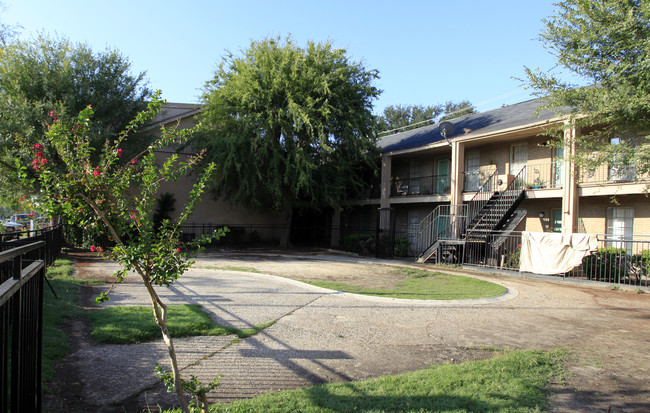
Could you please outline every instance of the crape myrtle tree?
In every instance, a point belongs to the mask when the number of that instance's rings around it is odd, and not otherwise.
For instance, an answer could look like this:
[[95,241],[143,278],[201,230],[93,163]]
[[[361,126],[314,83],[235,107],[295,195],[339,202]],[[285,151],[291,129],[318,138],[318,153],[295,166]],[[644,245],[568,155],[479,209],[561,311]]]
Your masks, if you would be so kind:
[[[184,412],[189,410],[183,392],[189,382],[181,382],[173,342],[167,326],[167,307],[153,286],[169,286],[185,272],[192,263],[188,259],[195,247],[211,238],[223,235],[223,229],[186,245],[180,245],[181,225],[189,218],[215,166],[209,163],[198,177],[188,199],[177,220],[173,222],[166,217],[156,224],[150,215],[155,206],[157,193],[163,181],[174,180],[190,171],[200,160],[200,155],[185,160],[175,154],[162,161],[156,159],[155,151],[163,147],[184,144],[193,130],[181,131],[162,129],[160,138],[132,158],[127,156],[122,148],[135,134],[139,126],[151,120],[163,104],[156,95],[146,111],[142,112],[114,139],[107,139],[99,150],[93,150],[94,129],[94,108],[90,105],[73,118],[52,114],[41,142],[35,143],[28,139],[17,138],[22,155],[33,160],[19,167],[19,175],[39,190],[39,201],[48,214],[64,216],[69,223],[106,237],[110,242],[106,245],[93,245],[90,249],[120,263],[122,268],[114,274],[116,282],[121,282],[129,272],[135,272],[147,289],[155,319],[169,352],[172,381]],[[108,300],[108,291],[98,297],[97,301]]]
[[[2,183],[10,186],[13,194],[26,191],[19,180],[9,173],[14,167],[15,160],[28,161],[16,148],[16,136],[31,144],[42,143],[53,113],[60,117],[68,115],[75,116],[89,104],[93,106],[94,114],[92,129],[87,131],[91,148],[100,149],[107,138],[113,140],[146,105],[146,101],[152,96],[146,84],[145,73],[131,74],[131,63],[115,49],[96,53],[86,45],[73,43],[64,38],[52,38],[41,35],[29,41],[20,40],[16,35],[2,37],[0,49],[0,170],[5,176]],[[144,137],[124,144],[125,157],[139,152],[146,144],[142,145]]]
[[213,187],[215,196],[246,207],[282,213],[286,230],[281,238],[281,246],[289,246],[289,230],[293,209],[299,207],[320,208],[337,205],[346,196],[362,185],[362,176],[368,167],[374,167],[373,159],[376,154],[372,101],[381,93],[372,83],[378,76],[377,70],[367,70],[362,63],[350,60],[345,49],[334,48],[330,42],[320,43],[309,42],[305,48],[298,47],[291,38],[276,37],[254,42],[239,55],[227,54],[216,69],[213,80],[207,81],[202,99],[204,106],[200,119],[204,126],[194,144],[207,149],[206,159],[219,165]]
[[466,100],[456,103],[450,101],[443,104],[438,104],[433,106],[411,105],[390,105],[385,108],[382,113],[377,119],[377,128],[379,132],[386,132],[390,131],[403,130],[407,127],[412,125],[413,128],[423,126],[473,113],[475,113],[475,108],[469,101]]
[[648,143],[650,128],[650,3],[646,0],[568,0],[556,3],[557,10],[553,16],[544,20],[545,26],[540,39],[556,58],[558,68],[565,70],[590,86],[580,87],[567,81],[556,71],[544,72],[538,69],[526,68],[527,78],[526,83],[546,102],[544,107],[554,110],[560,115],[565,115],[583,129],[583,135],[575,138],[576,152],[573,159],[582,170],[592,170],[605,163],[620,171],[636,171],[637,176],[647,173],[650,167],[650,147]]

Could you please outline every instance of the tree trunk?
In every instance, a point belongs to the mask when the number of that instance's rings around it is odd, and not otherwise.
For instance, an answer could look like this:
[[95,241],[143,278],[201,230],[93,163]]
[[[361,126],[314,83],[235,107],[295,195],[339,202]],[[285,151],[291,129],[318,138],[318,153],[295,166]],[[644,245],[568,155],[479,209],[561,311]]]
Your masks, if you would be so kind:
[[282,227],[280,233],[280,243],[279,247],[282,249],[287,249],[291,247],[290,238],[292,218],[292,214],[293,210],[289,209],[282,214],[283,221],[282,219]]
[[[173,342],[168,330],[167,322],[167,307],[162,301],[156,292],[151,282],[151,278],[149,272],[139,264],[135,264],[135,269],[142,281],[149,295],[151,302],[155,320],[157,324],[161,329],[162,337],[168,349],[168,353],[171,363],[175,389],[180,402],[183,413],[189,413],[189,407],[183,393],[182,385]],[[123,245],[121,238],[105,215],[93,200],[82,195],[84,199],[93,209],[107,226],[115,241],[119,245]]]
[[151,284],[141,275],[142,279],[146,287],[152,302],[152,307],[156,323],[157,323],[161,330],[162,337],[168,349],[168,353],[171,364],[174,381],[175,390],[180,402],[183,413],[189,413],[189,407],[183,393],[182,385],[173,341],[168,329],[167,322],[167,306],[163,303]]

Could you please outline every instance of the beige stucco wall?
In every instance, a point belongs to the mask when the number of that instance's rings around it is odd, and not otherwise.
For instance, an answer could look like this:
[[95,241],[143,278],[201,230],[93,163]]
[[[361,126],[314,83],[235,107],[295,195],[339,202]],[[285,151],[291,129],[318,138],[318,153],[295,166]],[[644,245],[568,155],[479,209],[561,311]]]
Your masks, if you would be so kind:
[[[189,224],[197,223],[206,224],[223,224],[232,225],[237,224],[242,225],[246,224],[251,225],[281,225],[282,220],[280,214],[270,212],[266,213],[262,213],[257,211],[248,210],[239,206],[232,206],[228,202],[221,200],[214,200],[210,193],[205,193],[196,208],[194,213],[187,222]],[[175,194],[176,204],[176,211],[171,214],[173,218],[177,218],[194,184],[192,177],[182,177],[176,182],[166,182],[161,184],[160,193],[169,192]]]
[[[207,190],[195,209],[194,213],[186,223],[188,224],[239,225],[282,225],[282,215],[271,211],[256,211],[247,209],[240,206],[234,206],[224,200],[215,200]],[[178,217],[196,181],[196,175],[182,176],[177,182],[163,182],[160,187],[159,194],[167,192],[174,194],[176,210],[171,215],[173,219]],[[195,118],[191,116],[166,124],[167,128],[177,127],[181,129],[192,128],[195,124]],[[157,153],[157,157],[160,163],[169,157],[172,148],[168,148],[168,152],[162,151]],[[187,149],[186,153],[192,153],[192,149]],[[184,162],[188,159],[180,159]]]

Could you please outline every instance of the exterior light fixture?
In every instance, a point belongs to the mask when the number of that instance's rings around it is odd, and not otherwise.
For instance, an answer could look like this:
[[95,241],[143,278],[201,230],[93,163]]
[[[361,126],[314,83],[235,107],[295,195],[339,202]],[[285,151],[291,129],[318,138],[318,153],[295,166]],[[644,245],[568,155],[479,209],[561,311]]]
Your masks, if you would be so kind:
[[538,215],[540,219],[545,217],[545,213],[544,211],[540,211]]

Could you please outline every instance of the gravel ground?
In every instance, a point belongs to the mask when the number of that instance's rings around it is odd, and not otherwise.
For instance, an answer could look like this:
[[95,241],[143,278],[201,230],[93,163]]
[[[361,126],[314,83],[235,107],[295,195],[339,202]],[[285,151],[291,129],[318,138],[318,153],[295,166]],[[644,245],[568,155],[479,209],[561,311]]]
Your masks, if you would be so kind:
[[[454,363],[493,356],[493,349],[547,349],[561,346],[573,350],[567,381],[551,395],[551,411],[588,411],[633,412],[650,411],[650,295],[625,291],[498,274],[467,273],[468,275],[505,285],[509,292],[493,299],[446,301],[399,300],[339,293],[310,286],[295,280],[323,280],[387,287],[401,278],[390,264],[401,265],[401,261],[380,261],[328,254],[232,253],[203,254],[192,269],[169,289],[161,291],[169,303],[201,303],[217,322],[239,328],[276,320],[273,326],[234,345],[228,345],[232,337],[201,337],[175,340],[184,372],[205,381],[221,374],[221,386],[209,396],[212,401],[228,401],[282,389],[303,387],[313,383],[356,380],[418,369],[441,363]],[[87,326],[79,320],[68,328],[77,349],[58,366],[59,374],[46,401],[51,410],[102,411],[135,411],[140,407],[174,402],[152,375],[155,364],[166,364],[166,351],[161,342],[124,346],[95,346],[87,336]],[[109,305],[147,304],[147,298],[133,276],[129,283],[117,286]],[[84,255],[77,257],[79,277],[110,278],[113,266]],[[84,291],[85,305],[100,291],[95,288]]]

